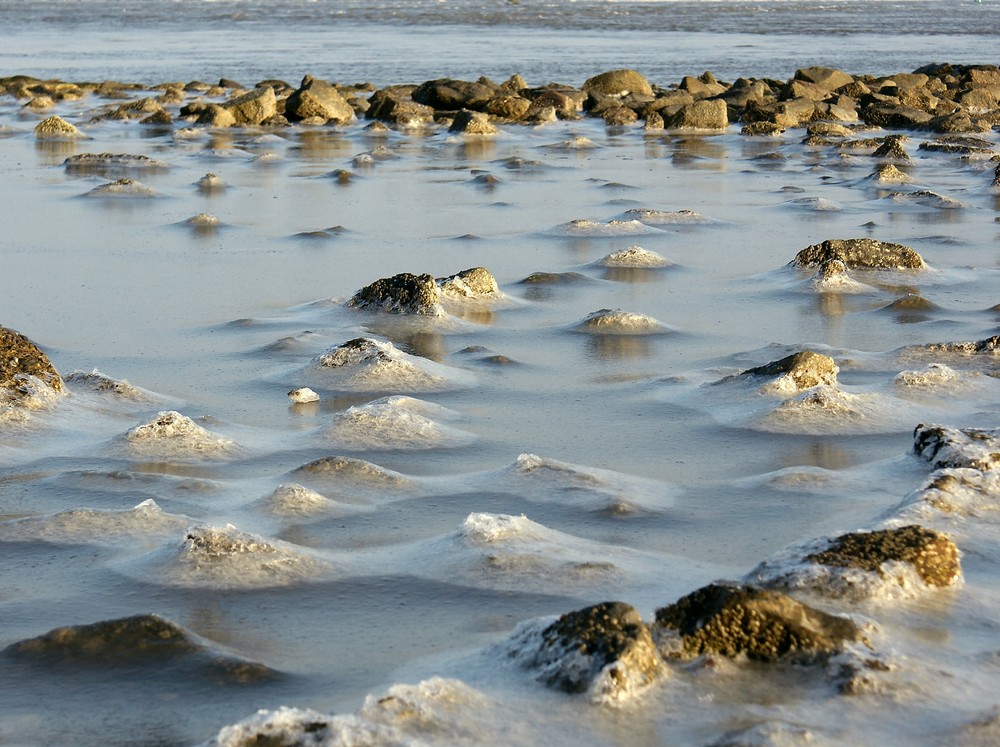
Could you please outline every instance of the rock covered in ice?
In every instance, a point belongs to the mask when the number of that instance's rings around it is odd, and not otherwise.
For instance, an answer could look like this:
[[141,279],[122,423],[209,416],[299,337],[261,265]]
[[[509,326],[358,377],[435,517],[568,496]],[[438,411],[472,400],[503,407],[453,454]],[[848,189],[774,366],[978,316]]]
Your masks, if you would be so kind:
[[44,396],[47,392],[60,393],[64,389],[62,379],[45,353],[34,343],[25,336],[11,329],[0,327],[0,407],[8,405],[21,405],[30,406],[52,398]]
[[922,370],[913,370],[903,371],[894,376],[892,381],[895,386],[904,389],[936,392],[952,390],[963,381],[963,376],[957,371],[944,364],[932,363]]
[[869,178],[870,181],[879,184],[906,184],[914,182],[913,178],[891,163],[880,164]]
[[671,262],[655,252],[634,245],[622,250],[613,252],[600,259],[597,264],[605,267],[616,268],[622,267],[629,268],[659,268],[671,266]]
[[351,407],[336,417],[326,435],[348,449],[360,449],[413,450],[439,448],[452,448],[469,444],[475,439],[471,434],[444,424],[440,420],[453,420],[458,417],[457,413],[435,404],[405,396],[393,396],[379,399],[366,404]]
[[435,744],[464,745],[482,744],[486,738],[493,737],[504,744],[504,728],[495,721],[496,703],[461,681],[434,677],[414,685],[394,685],[382,696],[367,696],[362,707],[356,713],[343,715],[324,715],[315,711],[284,707],[272,711],[262,710],[242,722],[222,728],[216,737],[200,747],[397,747]]
[[909,495],[898,515],[904,519],[912,515],[923,518],[931,514],[946,514],[958,516],[978,517],[988,513],[1000,510],[1000,472],[966,468],[944,468],[934,472],[921,487]]
[[46,516],[27,517],[0,522],[0,539],[7,541],[39,541],[72,543],[112,541],[121,538],[128,539],[144,535],[156,535],[179,531],[190,524],[189,518],[166,513],[150,498],[128,510],[73,509]]
[[634,607],[621,602],[605,602],[565,614],[549,624],[547,620],[522,623],[516,628],[507,644],[509,653],[521,666],[536,671],[538,678],[548,686],[571,693],[586,693],[593,702],[608,703],[623,701],[645,689],[665,672],[649,630]]
[[149,401],[153,396],[148,392],[131,384],[126,380],[120,380],[109,377],[95,368],[89,372],[78,370],[72,372],[65,377],[65,383],[72,389],[85,389],[102,394],[107,394],[115,397],[132,401]]
[[817,273],[810,281],[810,285],[813,290],[823,293],[863,293],[876,291],[873,287],[857,281],[848,274],[846,264],[841,259],[830,259],[821,264]]
[[945,468],[969,468],[988,471],[1000,468],[1000,429],[986,429],[970,428],[960,429],[938,425],[919,424],[914,431],[914,451],[936,469]]
[[231,525],[221,527],[201,526],[189,528],[183,540],[149,554],[134,565],[125,566],[125,572],[164,584],[181,587],[250,589],[285,586],[322,580],[334,570],[328,560],[303,548],[242,531]]
[[936,343],[904,349],[908,351],[917,351],[931,353],[943,353],[963,356],[984,355],[1000,355],[1000,335],[995,335],[978,341],[948,342]]
[[960,553],[954,543],[945,535],[917,525],[908,525],[895,528],[855,532],[815,541],[805,546],[792,548],[761,564],[747,578],[770,588],[809,589],[828,596],[858,599],[909,596],[931,587],[941,588],[955,585],[961,581]]
[[687,209],[676,211],[665,211],[646,208],[633,208],[628,210],[623,214],[623,218],[627,221],[637,220],[646,225],[651,226],[700,224],[712,222],[710,219],[695,211]]
[[573,328],[578,331],[590,334],[607,335],[633,335],[662,334],[670,331],[666,325],[652,317],[646,315],[614,309],[600,309],[590,314]]
[[156,191],[136,180],[126,177],[98,186],[86,193],[87,197],[99,197],[148,198],[157,196]]
[[591,237],[614,236],[644,235],[661,233],[656,229],[651,227],[639,220],[623,220],[615,219],[605,222],[598,222],[585,219],[577,219],[556,227],[554,231],[558,234],[570,237]]
[[443,296],[451,300],[484,299],[494,299],[503,297],[494,276],[484,267],[475,267],[463,271],[455,275],[436,279],[436,281]]
[[845,617],[834,616],[804,604],[785,594],[748,585],[734,585],[715,583],[697,590],[668,606],[656,610],[654,633],[669,638],[676,637],[680,656],[691,657],[707,654],[719,654],[729,657],[744,655],[753,660],[772,661],[788,657],[798,660],[822,659],[842,650],[846,644],[861,639],[861,631],[853,621]]
[[411,480],[402,474],[361,459],[343,456],[330,456],[318,459],[301,466],[292,472],[292,475],[300,479],[317,480],[330,484],[346,484],[352,487],[363,487],[383,489],[399,489],[411,486]]
[[773,393],[791,393],[803,391],[821,385],[836,386],[839,368],[831,357],[808,350],[804,350],[760,366],[748,369],[738,374],[724,378],[719,383],[737,380],[751,380],[762,382],[766,390]]
[[304,486],[294,483],[280,484],[265,500],[265,504],[270,512],[281,515],[310,515],[327,511],[333,502],[320,493]]
[[392,343],[368,338],[355,338],[323,353],[310,364],[306,372],[327,387],[356,392],[425,392],[440,391],[465,386],[470,378],[466,373],[421,357],[408,354],[395,347]]
[[416,275],[409,273],[401,273],[390,277],[380,279],[358,291],[346,304],[351,307],[361,308],[389,313],[440,316],[444,313],[440,305],[441,292],[433,277],[428,274]]
[[298,404],[317,402],[320,398],[316,392],[307,387],[301,387],[292,390],[287,393],[287,395],[292,402]]
[[38,637],[11,644],[3,652],[6,656],[39,663],[47,667],[90,666],[104,668],[115,665],[153,667],[182,663],[189,665],[189,673],[200,670],[211,676],[237,683],[260,682],[276,678],[277,673],[266,666],[221,651],[203,642],[180,626],[155,614],[143,614],[130,617],[108,620],[90,624],[56,628]]
[[160,411],[154,419],[134,427],[125,433],[123,437],[130,450],[137,455],[189,458],[224,458],[234,455],[237,450],[237,443],[231,439],[209,431],[196,423],[190,418],[176,411]]
[[939,194],[929,190],[920,190],[912,192],[892,192],[886,198],[894,202],[903,203],[915,203],[923,206],[937,209],[948,210],[963,209],[965,204],[954,198]]
[[914,250],[901,244],[865,238],[833,239],[809,246],[799,252],[791,264],[800,267],[806,267],[820,265],[830,260],[841,260],[848,268],[892,270],[899,269],[922,269],[927,266],[921,256]]
[[219,176],[209,171],[195,183],[199,191],[208,193],[216,191],[220,191],[225,189],[227,185]]

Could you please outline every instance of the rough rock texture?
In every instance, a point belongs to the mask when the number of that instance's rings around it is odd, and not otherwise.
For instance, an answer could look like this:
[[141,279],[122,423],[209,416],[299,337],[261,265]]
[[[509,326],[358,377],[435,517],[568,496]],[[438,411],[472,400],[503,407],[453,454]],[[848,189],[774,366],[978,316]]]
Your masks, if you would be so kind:
[[914,431],[914,451],[932,465],[935,469],[948,468],[969,468],[987,471],[1000,469],[1000,429],[983,429],[971,428],[959,429],[936,425],[919,424]]
[[962,355],[997,355],[1000,351],[1000,334],[978,341],[933,343],[926,345],[921,349],[934,353],[944,353]]
[[826,240],[819,244],[809,246],[799,252],[790,264],[801,267],[820,265],[832,259],[840,259],[850,268],[873,269],[919,269],[927,267],[921,256],[914,250],[901,244],[866,238],[836,239]]
[[81,131],[76,127],[62,118],[54,115],[38,123],[34,129],[35,136],[39,139],[68,139],[82,136]]
[[489,121],[488,115],[482,112],[477,112],[464,110],[457,113],[452,123],[448,129],[453,132],[459,132],[470,135],[496,135],[499,131],[496,126]]
[[154,614],[146,614],[83,625],[56,628],[41,636],[12,644],[3,650],[4,655],[24,660],[36,661],[46,666],[91,665],[100,667],[143,664],[149,666],[172,662],[186,661],[210,675],[238,683],[258,682],[274,678],[276,673],[264,665],[215,652],[177,625]]
[[470,298],[495,297],[500,293],[495,277],[484,267],[475,267],[463,271],[455,275],[437,279],[436,281],[442,292],[455,296]]
[[909,139],[905,135],[888,135],[873,154],[874,157],[885,160],[900,161],[909,161],[910,157],[903,147],[902,143]]
[[946,588],[962,576],[958,549],[946,535],[915,525],[893,529],[851,533],[840,536],[831,541],[829,549],[805,557],[807,561],[829,566],[853,568],[884,574],[882,567],[886,562],[900,562],[912,565],[926,585]]
[[277,114],[277,101],[273,87],[266,87],[258,88],[225,102],[222,106],[231,113],[235,119],[235,124],[240,125],[256,126],[273,117]]
[[23,386],[27,376],[34,376],[56,391],[63,391],[63,383],[59,374],[53,366],[47,355],[25,336],[15,331],[0,326],[0,399],[6,390],[6,396],[16,396]]
[[679,110],[664,118],[668,128],[685,129],[725,130],[729,126],[728,111],[725,102],[719,99],[699,100],[687,105],[682,106]]
[[803,604],[784,594],[751,586],[712,584],[692,593],[673,604],[656,611],[656,626],[665,632],[680,634],[683,655],[692,656],[715,653],[730,657],[742,654],[753,660],[775,661],[786,656],[808,660],[825,657],[840,651],[847,642],[860,640],[861,634],[856,624],[849,619],[831,615]]
[[409,96],[412,90],[407,87],[393,87],[375,92],[369,100],[370,105],[365,115],[369,119],[375,119],[390,122],[402,127],[412,127],[422,125],[433,121],[435,112],[433,107],[415,101]]
[[341,124],[353,122],[355,118],[354,110],[337,88],[325,81],[315,79],[306,75],[299,88],[285,100],[285,115],[291,120],[300,120],[316,118]]
[[636,93],[648,95],[653,95],[653,90],[647,79],[641,74],[634,70],[628,69],[620,69],[602,73],[587,80],[582,87],[585,92],[593,91],[610,96],[624,96],[630,93]]
[[649,631],[633,606],[620,602],[606,602],[565,614],[540,632],[540,642],[529,632],[516,645],[532,648],[529,652],[518,650],[512,651],[526,667],[539,670],[539,678],[549,686],[572,693],[590,692],[591,697],[617,699],[649,684],[662,673],[663,668]]
[[409,273],[402,273],[391,277],[380,279],[358,291],[348,302],[349,307],[365,308],[394,313],[438,314],[440,309],[440,291],[433,277],[428,274],[416,275]]
[[795,390],[804,390],[822,384],[834,386],[837,382],[838,367],[831,357],[807,350],[798,352],[777,361],[746,370],[734,377],[729,376],[727,380],[749,377],[781,379],[791,383]]

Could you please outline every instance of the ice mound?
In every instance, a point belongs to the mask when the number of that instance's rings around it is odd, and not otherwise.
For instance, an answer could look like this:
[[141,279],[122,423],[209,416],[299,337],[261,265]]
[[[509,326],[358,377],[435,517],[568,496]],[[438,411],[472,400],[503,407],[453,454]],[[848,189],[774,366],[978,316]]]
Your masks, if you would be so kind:
[[293,483],[280,484],[264,501],[268,510],[275,514],[288,516],[317,514],[328,511],[335,503],[320,493],[301,485]]
[[519,455],[514,463],[500,474],[490,473],[490,485],[505,477],[513,482],[511,488],[529,499],[558,502],[591,511],[599,511],[614,514],[628,514],[648,510],[661,510],[673,504],[674,489],[665,483],[606,470],[571,464],[526,453]]
[[722,384],[729,382],[746,382],[758,388],[759,393],[779,396],[789,396],[822,385],[833,387],[837,385],[837,375],[840,371],[833,358],[810,350],[803,350],[772,362],[748,369],[738,374],[726,377],[715,383]]
[[633,606],[619,602],[606,602],[562,615],[559,619],[545,618],[527,621],[518,625],[502,648],[522,667],[535,671],[538,679],[550,687],[570,693],[585,693],[591,702],[610,705],[627,701],[645,690],[666,672],[648,629]]
[[463,271],[455,275],[436,279],[441,292],[442,301],[465,303],[472,302],[495,302],[504,300],[506,296],[501,292],[493,275],[486,269],[482,267],[475,267]]
[[220,527],[198,526],[189,529],[184,538],[122,567],[126,573],[169,586],[226,589],[254,589],[293,585],[324,580],[334,572],[333,565],[327,560],[305,549],[242,531],[231,525]]
[[586,136],[577,136],[570,139],[545,146],[549,148],[561,150],[587,150],[600,147]]
[[390,342],[366,338],[355,338],[325,352],[318,357],[304,371],[312,384],[328,388],[356,392],[436,392],[467,386],[471,381],[471,374],[401,351]]
[[794,208],[822,212],[837,212],[843,209],[840,205],[830,200],[824,198],[810,197],[804,197],[791,200],[785,203]]
[[354,406],[337,416],[332,426],[327,432],[327,436],[343,448],[359,450],[375,449],[394,450],[412,450],[461,447],[470,443],[475,439],[471,434],[444,424],[438,421],[458,419],[458,414],[446,408],[407,396],[385,397],[363,405]]
[[273,711],[262,710],[244,721],[221,729],[217,736],[200,747],[261,747],[268,745],[287,747],[384,747],[410,745],[414,747],[480,745],[487,734],[501,743],[507,743],[505,734],[511,727],[505,719],[498,719],[495,712],[497,705],[484,695],[458,680],[433,678],[414,685],[393,685],[383,696],[368,695],[363,705],[355,714],[331,716],[314,711],[283,707]]
[[408,477],[365,460],[342,456],[331,456],[318,459],[301,466],[290,474],[295,478],[308,481],[318,481],[325,485],[346,487],[352,490],[370,490],[405,489],[411,487],[412,482]]
[[904,428],[907,417],[899,408],[898,403],[876,393],[851,393],[829,385],[818,385],[797,396],[782,401],[772,408],[750,415],[747,420],[748,426],[771,432],[780,433],[827,434],[872,433],[892,432]]
[[898,203],[913,203],[930,208],[946,210],[962,209],[966,207],[964,203],[956,199],[927,190],[921,190],[912,192],[891,192],[885,199]]
[[979,517],[1000,511],[1000,472],[979,470],[970,468],[944,468],[934,472],[922,486],[908,495],[901,507],[895,511],[894,521],[927,520],[943,515],[958,517]]
[[64,395],[64,389],[56,389],[38,377],[28,374],[16,374],[6,387],[0,385],[0,423],[21,423],[29,419],[28,411],[47,409],[56,404]]
[[200,426],[191,419],[175,411],[161,411],[154,419],[146,423],[136,426],[125,433],[123,438],[130,452],[135,456],[151,458],[201,458],[216,459],[234,456],[238,450],[236,442],[228,438],[211,432]]
[[914,451],[936,469],[945,468],[970,468],[985,471],[996,470],[1000,465],[1000,429],[979,429],[975,428],[959,429],[944,426],[919,424],[914,431]]
[[250,684],[272,680],[281,675],[265,665],[239,657],[201,639],[178,625],[155,614],[144,614],[130,617],[54,629],[41,636],[12,644],[2,651],[5,656],[42,666],[51,671],[61,671],[67,668],[93,667],[105,670],[109,667],[141,668],[141,676],[155,676],[157,671],[168,667],[184,678],[205,677],[217,686],[220,680],[234,684]]
[[638,235],[649,235],[662,233],[657,229],[653,228],[638,220],[619,220],[615,219],[605,222],[597,222],[585,219],[577,219],[554,227],[553,234],[569,237],[606,237]]
[[768,587],[792,590],[811,590],[830,597],[844,597],[855,600],[913,597],[932,588],[942,588],[959,584],[962,579],[958,549],[946,535],[915,525],[847,534],[834,538],[823,538],[804,545],[787,549],[760,565],[747,576],[746,581]]
[[576,324],[572,329],[585,333],[603,335],[637,335],[662,334],[670,332],[670,328],[652,317],[632,312],[628,312],[617,309],[601,309],[590,314],[583,320]]
[[158,196],[157,192],[138,181],[126,177],[95,187],[84,195],[88,197],[111,198],[150,198]]
[[938,396],[942,394],[954,393],[967,384],[969,377],[979,378],[979,373],[968,374],[957,371],[944,364],[933,363],[928,365],[922,370],[909,370],[898,373],[892,380],[893,385],[903,393],[915,393],[928,396]]
[[600,266],[611,268],[661,268],[671,266],[671,262],[655,252],[633,245],[625,249],[610,253],[596,263]]
[[155,398],[151,393],[138,387],[133,386],[126,380],[118,380],[105,375],[95,368],[90,372],[76,370],[68,374],[64,379],[65,383],[72,389],[89,391],[135,402],[148,402]]
[[623,212],[621,218],[627,221],[637,220],[649,226],[678,225],[701,224],[715,222],[695,211],[684,209],[677,211],[666,211],[644,208],[633,208]]
[[190,518],[166,513],[150,498],[129,509],[121,510],[73,509],[46,516],[21,518],[0,522],[0,541],[16,542],[29,541],[41,541],[57,543],[83,543],[112,541],[146,535],[162,535],[180,531],[190,524]]

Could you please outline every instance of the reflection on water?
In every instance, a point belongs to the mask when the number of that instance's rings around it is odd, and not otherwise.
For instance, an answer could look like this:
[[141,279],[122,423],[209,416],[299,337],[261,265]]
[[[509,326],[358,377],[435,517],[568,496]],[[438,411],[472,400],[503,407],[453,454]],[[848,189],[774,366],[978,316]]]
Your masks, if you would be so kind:
[[650,336],[632,335],[589,335],[586,347],[588,357],[604,360],[621,360],[647,358],[652,355],[652,348]]
[[610,281],[629,283],[647,283],[662,280],[664,276],[661,268],[614,267],[608,267],[603,270],[603,278]]
[[77,153],[80,148],[76,140],[36,140],[34,145],[36,153],[38,154],[40,163],[47,166],[53,166],[62,164],[65,159]]
[[784,467],[807,466],[813,466],[831,470],[843,470],[855,465],[859,462],[852,454],[827,440],[819,437],[801,437],[797,442],[794,448],[784,454],[782,461]]

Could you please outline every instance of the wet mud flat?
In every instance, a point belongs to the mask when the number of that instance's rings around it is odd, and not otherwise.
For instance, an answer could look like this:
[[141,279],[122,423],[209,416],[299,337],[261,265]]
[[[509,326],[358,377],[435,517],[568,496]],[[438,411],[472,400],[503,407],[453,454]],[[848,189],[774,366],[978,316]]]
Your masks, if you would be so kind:
[[148,84],[0,79],[0,194],[8,206],[0,343],[0,703],[0,740],[14,744],[664,744],[985,744],[997,738],[998,495],[997,235],[1000,71],[990,66],[935,65],[887,77],[805,67],[787,79],[716,80],[710,72],[656,84],[634,70],[607,71],[576,85],[443,79],[381,88],[319,80]]

